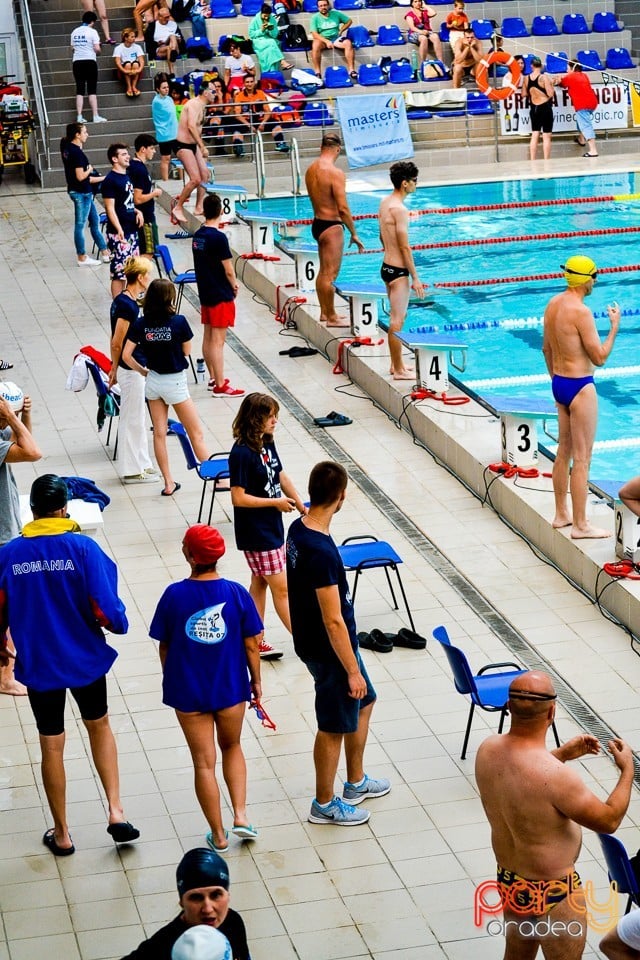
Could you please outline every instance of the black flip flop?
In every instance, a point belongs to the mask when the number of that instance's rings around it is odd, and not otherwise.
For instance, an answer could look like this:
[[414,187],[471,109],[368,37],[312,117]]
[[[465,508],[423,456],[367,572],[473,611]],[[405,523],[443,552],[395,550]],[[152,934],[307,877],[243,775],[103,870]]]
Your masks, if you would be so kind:
[[376,628],[368,634],[366,633],[358,635],[359,646],[363,649],[366,649],[381,653],[387,653],[393,650],[395,634],[386,634]]
[[426,649],[427,643],[426,639],[413,631],[403,628],[398,631],[397,637],[394,640],[394,646],[405,647],[411,649]]
[[293,346],[287,350],[280,351],[278,355],[294,358],[305,357],[315,355],[319,352],[313,348],[297,346]]
[[140,837],[140,831],[127,821],[119,823],[111,824],[107,827],[107,832],[113,839],[115,843],[126,843],[134,841]]
[[69,848],[63,848],[56,844],[53,827],[52,829],[47,830],[43,836],[43,843],[55,857],[64,857],[69,856],[75,853],[75,846],[73,845]]
[[172,497],[175,493],[181,489],[181,483],[176,482],[172,491],[168,492],[164,490],[161,491],[161,495],[165,497]]
[[322,417],[314,418],[314,422],[317,426],[324,427],[330,427],[346,425],[350,425],[353,421],[345,415],[332,410],[326,417]]

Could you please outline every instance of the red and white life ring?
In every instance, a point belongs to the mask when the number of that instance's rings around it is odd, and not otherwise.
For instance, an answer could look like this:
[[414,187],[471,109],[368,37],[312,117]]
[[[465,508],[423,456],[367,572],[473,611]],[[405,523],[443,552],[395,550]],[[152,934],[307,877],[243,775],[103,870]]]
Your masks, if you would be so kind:
[[[519,63],[512,55],[501,51],[494,51],[485,59],[480,60],[476,68],[475,79],[479,90],[491,100],[501,100],[505,99],[517,90],[522,71]],[[510,72],[510,81],[500,88],[491,87],[488,80],[488,70],[490,65],[495,63],[500,64],[508,67]]]

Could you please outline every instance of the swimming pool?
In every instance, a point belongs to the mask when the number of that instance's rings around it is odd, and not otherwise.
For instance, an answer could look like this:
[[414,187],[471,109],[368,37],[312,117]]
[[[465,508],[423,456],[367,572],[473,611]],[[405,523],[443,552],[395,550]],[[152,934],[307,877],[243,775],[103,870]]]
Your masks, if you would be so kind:
[[[427,304],[409,308],[407,328],[442,332],[460,330],[469,346],[466,369],[457,379],[481,395],[485,391],[550,398],[550,384],[541,352],[542,336],[541,318],[548,299],[563,288],[563,280],[552,277],[571,254],[580,253],[592,257],[600,270],[640,264],[640,174],[633,172],[592,176],[422,187],[408,199],[408,209],[422,214],[411,218],[409,232],[418,274],[429,286]],[[589,301],[602,335],[609,329],[606,304],[617,299],[623,312],[621,331],[605,368],[596,375],[601,406],[591,477],[595,480],[616,480],[638,471],[640,445],[640,270],[600,274]],[[352,212],[359,217],[358,231],[369,253],[345,255],[339,279],[343,282],[378,278],[381,259],[376,213],[384,191],[348,194]],[[308,198],[277,198],[249,203],[250,210],[292,220],[305,220],[313,216]],[[310,227],[304,225],[300,237],[311,241]],[[581,234],[567,237],[553,237],[549,234]],[[512,282],[485,283],[512,277]],[[439,287],[452,283],[469,285]]]

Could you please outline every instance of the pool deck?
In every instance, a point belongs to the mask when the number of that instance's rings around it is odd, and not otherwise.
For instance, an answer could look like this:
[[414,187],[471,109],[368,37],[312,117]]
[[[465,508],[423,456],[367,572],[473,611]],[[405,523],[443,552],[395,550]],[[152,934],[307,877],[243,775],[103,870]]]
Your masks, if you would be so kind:
[[[276,394],[282,402],[276,441],[286,469],[303,491],[310,467],[320,459],[340,459],[353,475],[345,506],[334,522],[335,539],[366,532],[389,539],[404,559],[402,571],[418,631],[429,639],[427,652],[364,653],[379,694],[367,754],[368,772],[392,777],[393,792],[371,804],[370,824],[349,831],[306,823],[313,785],[311,754],[314,730],[311,681],[268,603],[266,636],[286,651],[283,661],[263,664],[264,704],[279,727],[274,734],[248,716],[243,737],[249,770],[249,811],[261,834],[256,844],[231,843],[232,904],[246,919],[253,960],[470,960],[498,960],[503,944],[473,925],[473,886],[495,872],[487,826],[472,776],[477,744],[497,723],[483,714],[475,719],[467,760],[459,758],[467,711],[430,631],[442,622],[477,667],[488,660],[512,660],[515,643],[527,663],[548,663],[563,683],[568,708],[584,704],[597,731],[610,727],[637,748],[640,743],[638,659],[626,636],[462,485],[319,355],[293,360],[279,352],[301,342],[241,287],[237,324],[226,352],[231,383]],[[106,834],[102,797],[74,713],[69,712],[67,755],[69,819],[77,854],[57,861],[41,845],[42,832],[51,824],[40,780],[38,740],[28,702],[0,696],[0,804],[11,816],[0,840],[0,902],[3,908],[0,960],[116,960],[177,913],[173,870],[183,851],[204,842],[205,825],[192,789],[190,760],[172,711],[162,706],[157,652],[146,628],[165,584],[187,574],[180,550],[182,532],[196,517],[201,483],[186,470],[177,445],[169,450],[181,491],[172,499],[159,498],[157,485],[123,487],[95,427],[95,395],[91,388],[74,396],[63,388],[73,356],[84,342],[107,349],[109,296],[107,268],[77,270],[73,251],[71,205],[64,193],[31,191],[6,176],[0,222],[3,356],[15,364],[9,375],[33,397],[34,432],[46,456],[40,463],[14,469],[23,493],[38,473],[78,474],[92,478],[112,497],[98,540],[117,562],[131,626],[127,637],[114,639],[120,655],[110,676],[110,711],[118,739],[125,813],[142,831],[140,842],[117,852]],[[356,608],[359,629],[397,630],[405,621],[389,605],[383,578],[368,574],[359,587]],[[212,450],[228,449],[236,400],[213,400],[204,386],[191,386]],[[229,542],[222,575],[248,583],[245,561],[234,548],[229,503],[223,494],[216,502],[214,521]],[[597,838],[587,831],[578,869],[604,900],[606,880]],[[610,791],[617,777],[611,762],[602,756],[580,762],[581,774],[601,797]],[[619,834],[631,853],[638,847],[640,799],[636,790]],[[312,418],[330,410],[347,413],[354,425],[328,431],[313,426]],[[487,178],[528,175],[528,162],[484,169]],[[553,176],[583,171],[587,161],[550,161],[545,172]],[[559,735],[566,740],[580,729],[560,702]],[[624,159],[602,156],[588,171],[630,168]],[[187,240],[170,244],[178,267],[191,264]],[[467,168],[442,170],[439,182],[469,179]],[[597,957],[598,935],[591,931],[585,956]],[[184,309],[198,336],[199,317],[187,301]],[[370,365],[384,381],[384,350]],[[373,182],[359,173],[356,190]],[[159,233],[172,232],[162,214]]]

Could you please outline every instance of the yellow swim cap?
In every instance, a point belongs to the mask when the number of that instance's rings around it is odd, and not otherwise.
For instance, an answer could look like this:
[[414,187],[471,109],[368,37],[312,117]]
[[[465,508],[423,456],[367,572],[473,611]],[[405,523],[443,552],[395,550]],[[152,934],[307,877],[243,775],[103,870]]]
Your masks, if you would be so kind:
[[565,271],[564,276],[569,287],[575,287],[583,285],[587,283],[589,279],[595,279],[597,275],[597,269],[596,265],[592,259],[588,257],[580,255],[576,255],[569,258],[561,268]]

